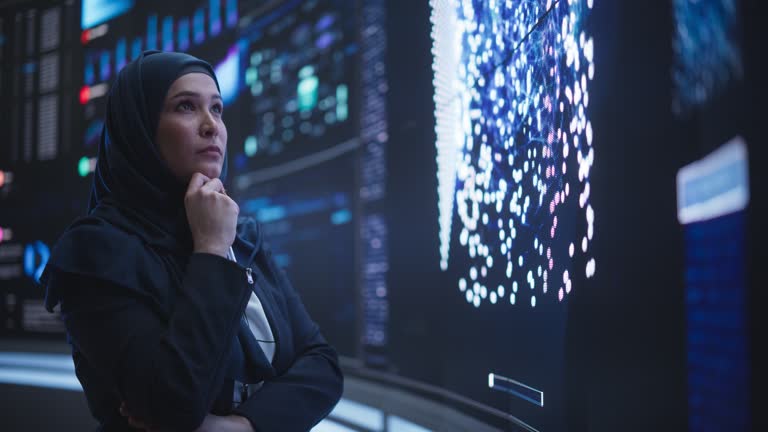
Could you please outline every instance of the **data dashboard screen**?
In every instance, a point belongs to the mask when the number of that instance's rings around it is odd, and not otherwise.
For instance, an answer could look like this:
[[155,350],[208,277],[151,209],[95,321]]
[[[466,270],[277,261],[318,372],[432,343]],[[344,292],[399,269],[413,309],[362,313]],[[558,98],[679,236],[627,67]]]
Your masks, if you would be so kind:
[[430,1],[434,83],[436,186],[435,195],[437,238],[432,243],[440,260],[429,265],[439,269],[439,288],[426,288],[437,301],[431,314],[439,319],[442,343],[468,354],[441,355],[438,372],[436,376],[445,387],[514,416],[522,424],[545,429],[562,427],[564,360],[569,296],[584,286],[597,271],[593,248],[595,211],[591,203],[591,168],[597,152],[590,115],[590,88],[596,74],[593,58],[595,39],[588,29],[592,1],[473,2],[475,1]]
[[231,190],[243,213],[254,217],[260,222],[277,260],[303,299],[310,314],[318,323],[329,341],[346,357],[357,356],[359,315],[356,288],[356,232],[359,215],[357,208],[358,122],[356,112],[358,98],[358,34],[360,30],[355,2],[324,0],[275,2],[273,6],[243,10],[236,49],[239,60],[237,96],[231,102],[225,117],[230,130],[229,143]]
[[0,97],[3,101],[0,111],[4,127],[0,149],[0,331],[57,334],[64,330],[56,316],[46,313],[42,306],[43,291],[35,284],[48,257],[52,242],[73,218],[82,211],[87,192],[81,189],[72,153],[76,138],[80,131],[76,97],[79,85],[76,72],[81,53],[79,46],[79,7],[73,2],[27,2],[0,9]]
[[355,137],[359,128],[356,122],[357,105],[353,103],[360,96],[357,87],[357,35],[358,29],[355,2],[327,1],[285,1],[269,11],[247,20],[239,31],[240,70],[242,80],[239,100],[230,108],[241,122],[234,151],[241,156],[239,170],[253,170],[286,162],[331,148]]
[[[13,122],[9,144],[0,148],[0,203],[0,264],[2,333],[29,336],[59,335],[65,330],[57,314],[49,314],[42,308],[43,290],[37,283],[54,242],[71,221],[85,213],[103,129],[107,95],[118,72],[144,50],[184,51],[204,59],[214,66],[226,108],[224,119],[229,129],[228,158],[233,194],[244,214],[260,221],[279,264],[287,270],[312,315],[342,355],[355,356],[357,347],[358,298],[355,294],[355,247],[358,109],[358,3],[332,0],[240,2],[236,0],[215,0],[156,2],[141,0],[36,3],[28,2],[16,8],[3,9],[0,24],[2,67],[0,92],[12,102],[1,107]],[[322,243],[333,253],[314,254]]]

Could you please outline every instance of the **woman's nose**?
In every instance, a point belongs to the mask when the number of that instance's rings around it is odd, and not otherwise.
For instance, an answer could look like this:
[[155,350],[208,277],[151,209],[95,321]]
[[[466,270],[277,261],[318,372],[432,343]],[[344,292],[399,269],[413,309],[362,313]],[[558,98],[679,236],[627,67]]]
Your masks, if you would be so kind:
[[203,119],[201,123],[199,131],[201,136],[208,138],[213,137],[218,135],[218,127],[216,122],[210,114],[205,114]]

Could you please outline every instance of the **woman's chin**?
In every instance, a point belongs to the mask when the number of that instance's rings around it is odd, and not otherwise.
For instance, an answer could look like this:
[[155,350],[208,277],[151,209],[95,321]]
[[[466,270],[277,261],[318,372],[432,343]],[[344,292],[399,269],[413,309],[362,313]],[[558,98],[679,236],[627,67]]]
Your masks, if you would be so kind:
[[201,164],[198,168],[196,172],[200,173],[211,179],[220,177],[221,172],[222,168],[220,164]]

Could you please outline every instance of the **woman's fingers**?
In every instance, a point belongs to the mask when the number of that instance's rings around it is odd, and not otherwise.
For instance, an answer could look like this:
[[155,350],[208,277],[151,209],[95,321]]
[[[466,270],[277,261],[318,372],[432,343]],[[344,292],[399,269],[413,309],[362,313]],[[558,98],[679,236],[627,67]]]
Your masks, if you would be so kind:
[[224,191],[224,187],[222,183],[218,178],[213,178],[215,179],[211,179],[204,184],[200,189],[209,191],[214,192],[223,193]]
[[188,185],[187,192],[189,194],[199,189],[205,185],[205,184],[211,180],[206,176],[198,172],[193,174]]
[[128,423],[133,427],[139,429],[146,430],[150,429],[147,424],[136,418],[131,416],[126,407],[124,401],[119,408],[120,414],[128,419]]

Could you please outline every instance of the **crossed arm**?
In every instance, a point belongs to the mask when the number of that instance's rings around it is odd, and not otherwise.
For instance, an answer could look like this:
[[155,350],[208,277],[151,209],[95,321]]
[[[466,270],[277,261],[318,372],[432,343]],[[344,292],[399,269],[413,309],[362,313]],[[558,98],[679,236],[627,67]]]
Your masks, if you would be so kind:
[[72,342],[100,375],[112,381],[122,400],[121,412],[133,426],[149,430],[177,431],[210,430],[299,431],[308,430],[328,413],[341,395],[342,381],[334,350],[325,342],[295,293],[291,289],[286,295],[285,304],[296,355],[292,365],[280,375],[264,383],[261,389],[242,404],[228,417],[210,415],[209,410],[223,383],[225,355],[229,353],[239,319],[250,295],[250,288],[241,267],[220,257],[208,254],[193,254],[171,317],[164,317],[147,300],[107,282],[72,275],[59,277],[58,284],[67,285],[62,291],[62,313]]

